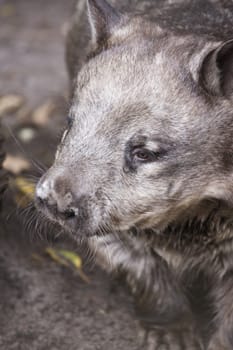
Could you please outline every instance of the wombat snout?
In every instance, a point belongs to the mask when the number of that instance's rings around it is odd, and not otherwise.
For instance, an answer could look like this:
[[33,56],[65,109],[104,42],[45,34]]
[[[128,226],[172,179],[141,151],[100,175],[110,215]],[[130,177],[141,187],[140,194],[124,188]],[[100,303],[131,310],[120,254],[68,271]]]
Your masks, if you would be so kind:
[[38,209],[45,210],[51,215],[55,218],[58,218],[62,220],[70,220],[76,218],[78,212],[78,208],[74,204],[74,197],[67,182],[65,178],[61,177],[53,178],[47,178],[45,175],[38,184],[36,189],[35,200],[36,205]]

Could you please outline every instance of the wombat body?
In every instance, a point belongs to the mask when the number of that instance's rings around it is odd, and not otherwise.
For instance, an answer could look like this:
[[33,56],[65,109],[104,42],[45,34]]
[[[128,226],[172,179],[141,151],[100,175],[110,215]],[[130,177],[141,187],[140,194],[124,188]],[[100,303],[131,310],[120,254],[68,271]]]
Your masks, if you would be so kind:
[[67,59],[71,85],[71,107],[68,126],[58,150],[55,162],[37,185],[37,207],[53,220],[59,223],[76,238],[86,237],[99,262],[110,271],[123,272],[136,300],[136,308],[144,333],[139,349],[206,350],[229,350],[233,348],[233,222],[232,218],[233,200],[233,40],[233,1],[115,1],[116,10],[104,0],[88,0],[89,25],[85,14],[87,10],[85,1],[80,0],[67,39]]

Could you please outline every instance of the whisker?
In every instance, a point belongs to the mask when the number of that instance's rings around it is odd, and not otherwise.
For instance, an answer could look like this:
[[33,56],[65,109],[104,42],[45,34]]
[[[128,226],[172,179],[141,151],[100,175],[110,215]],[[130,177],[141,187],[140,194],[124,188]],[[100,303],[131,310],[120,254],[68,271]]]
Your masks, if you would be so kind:
[[18,147],[21,151],[26,157],[30,162],[35,169],[37,169],[42,175],[47,169],[47,167],[43,164],[37,160],[37,161],[32,158],[26,151],[21,143],[17,138],[10,127],[7,124],[6,126],[8,131],[10,135]]

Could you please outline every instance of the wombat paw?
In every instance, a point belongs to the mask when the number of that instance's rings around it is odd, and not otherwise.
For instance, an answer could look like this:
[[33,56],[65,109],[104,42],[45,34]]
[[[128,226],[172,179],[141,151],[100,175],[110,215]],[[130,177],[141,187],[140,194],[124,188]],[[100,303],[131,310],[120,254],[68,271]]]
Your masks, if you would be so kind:
[[186,330],[178,330],[174,331],[157,329],[146,331],[145,329],[140,335],[141,344],[137,350],[205,350],[201,343],[193,333],[193,332]]

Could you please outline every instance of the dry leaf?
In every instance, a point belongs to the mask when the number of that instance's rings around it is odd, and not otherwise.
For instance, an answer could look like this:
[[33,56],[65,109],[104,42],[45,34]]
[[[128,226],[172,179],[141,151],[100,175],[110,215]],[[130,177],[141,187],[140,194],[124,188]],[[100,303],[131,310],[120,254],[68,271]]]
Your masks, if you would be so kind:
[[16,178],[10,180],[10,186],[14,194],[14,199],[19,208],[23,208],[27,207],[30,202],[34,199],[35,187],[35,185],[26,179],[22,177],[16,177]]
[[78,273],[83,280],[87,283],[90,283],[90,279],[89,278],[82,270],[82,259],[75,253],[70,251],[64,250],[58,250],[59,255],[60,255],[66,259],[68,261],[75,267],[78,272]]
[[31,118],[34,123],[39,126],[45,126],[48,122],[51,115],[55,109],[56,107],[53,101],[47,101],[46,103],[38,107],[33,113]]
[[65,259],[61,258],[58,254],[55,249],[50,248],[46,248],[45,252],[49,255],[51,259],[60,264],[66,266],[68,266],[68,264]]
[[11,4],[4,4],[0,6],[0,16],[3,17],[9,17],[14,15],[16,11],[15,7]]
[[64,250],[60,250],[58,251],[61,256],[62,254],[62,256],[73,264],[75,268],[80,269],[82,268],[82,259],[76,254],[70,251]]
[[22,193],[16,193],[14,196],[14,200],[17,205],[17,207],[22,208],[22,209],[27,208],[29,204],[31,201],[26,195],[22,195]]
[[88,277],[82,270],[82,260],[76,253],[69,251],[61,249],[57,249],[47,248],[46,253],[56,262],[67,267],[73,265],[82,279],[83,280],[87,283],[90,283],[90,279]]
[[31,256],[32,259],[36,262],[40,264],[44,263],[45,262],[44,258],[37,253],[32,253]]
[[20,174],[22,171],[27,170],[30,168],[30,163],[25,159],[24,158],[10,155],[7,155],[5,161],[4,159],[3,168],[5,169],[16,175]]
[[22,128],[18,133],[18,135],[19,139],[25,143],[29,142],[33,139],[35,138],[36,134],[35,130],[31,128]]
[[16,111],[22,106],[24,102],[24,98],[22,96],[16,95],[7,95],[0,97],[0,117],[2,117],[8,113],[12,113]]
[[34,198],[35,188],[35,184],[22,177],[18,177],[14,180],[14,184],[19,191],[23,194],[25,195],[32,200]]

